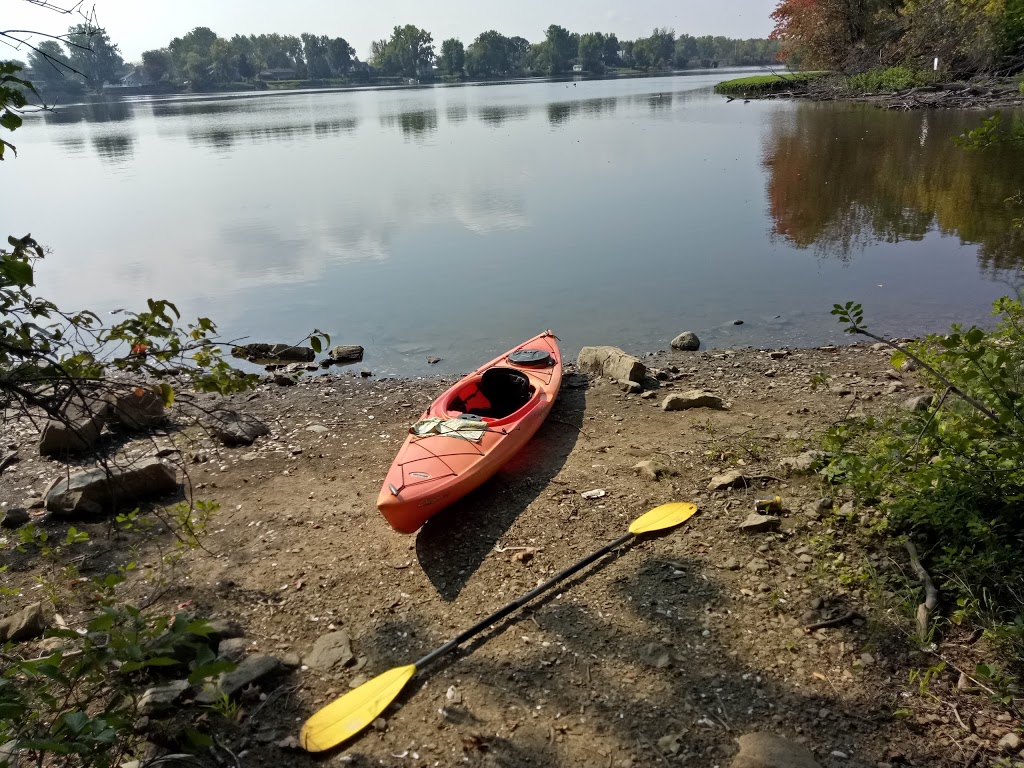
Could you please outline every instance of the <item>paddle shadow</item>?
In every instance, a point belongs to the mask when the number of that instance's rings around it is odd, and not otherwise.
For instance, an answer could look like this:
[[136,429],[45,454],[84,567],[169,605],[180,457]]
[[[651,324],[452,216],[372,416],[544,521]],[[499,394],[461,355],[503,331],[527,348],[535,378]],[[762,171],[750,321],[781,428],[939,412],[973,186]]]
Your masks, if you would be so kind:
[[526,446],[483,486],[433,517],[419,532],[416,542],[417,557],[421,567],[440,596],[447,602],[454,601],[491,550],[520,514],[545,490],[564,465],[581,434],[585,405],[586,376],[566,374],[557,401],[542,427]]

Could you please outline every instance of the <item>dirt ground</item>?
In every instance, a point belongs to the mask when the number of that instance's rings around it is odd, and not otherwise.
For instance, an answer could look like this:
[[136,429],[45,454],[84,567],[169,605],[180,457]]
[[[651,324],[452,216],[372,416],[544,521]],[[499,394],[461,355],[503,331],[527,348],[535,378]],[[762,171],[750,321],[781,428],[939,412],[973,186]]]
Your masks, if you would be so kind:
[[[525,451],[484,487],[440,514],[413,537],[392,532],[374,506],[380,484],[410,424],[453,379],[363,379],[347,373],[311,377],[290,388],[269,385],[231,402],[271,427],[252,447],[224,448],[205,438],[186,445],[183,432],[156,439],[177,441],[196,497],[220,502],[202,546],[180,564],[169,586],[136,581],[128,587],[155,610],[237,619],[254,652],[305,657],[318,637],[337,628],[348,632],[356,661],[335,675],[300,666],[263,682],[234,724],[196,708],[178,714],[216,729],[245,766],[385,765],[390,766],[727,766],[737,751],[736,737],[755,730],[776,733],[807,746],[822,766],[995,766],[998,739],[1020,724],[983,695],[957,690],[958,671],[989,660],[986,642],[949,634],[935,652],[919,651],[907,635],[914,606],[901,606],[883,577],[907,570],[905,552],[872,550],[836,532],[870,522],[871,509],[844,520],[814,511],[828,489],[816,474],[790,474],[778,461],[813,448],[829,424],[894,407],[923,390],[909,374],[893,371],[883,350],[857,346],[776,353],[757,349],[648,355],[644,364],[664,372],[655,394],[624,394],[616,383],[568,370],[555,409]],[[417,676],[380,722],[341,748],[316,757],[288,745],[307,716],[368,677],[414,660],[626,530],[632,518],[668,501],[695,501],[701,512],[680,529],[626,546]],[[4,443],[18,446],[21,459],[0,477],[0,501],[14,507],[33,501],[63,465],[37,456],[31,424],[7,421]],[[0,614],[39,598],[39,563],[13,552],[14,535],[5,531],[6,583],[23,589]],[[786,506],[781,531],[752,534],[738,529],[758,498],[777,494]],[[92,524],[82,571],[131,556],[102,524]],[[662,411],[666,393],[704,387],[726,399],[729,410]],[[708,491],[711,477],[732,468],[769,478],[738,490]],[[651,459],[671,473],[651,481],[633,467]],[[858,617],[839,626],[808,631],[805,626],[854,611]],[[36,522],[60,537],[67,523],[48,519],[36,508]],[[939,666],[939,654],[948,664],[924,686],[911,673]],[[153,541],[142,545],[141,558],[156,559]],[[145,440],[127,450],[153,452]],[[600,499],[580,494],[603,488]]]

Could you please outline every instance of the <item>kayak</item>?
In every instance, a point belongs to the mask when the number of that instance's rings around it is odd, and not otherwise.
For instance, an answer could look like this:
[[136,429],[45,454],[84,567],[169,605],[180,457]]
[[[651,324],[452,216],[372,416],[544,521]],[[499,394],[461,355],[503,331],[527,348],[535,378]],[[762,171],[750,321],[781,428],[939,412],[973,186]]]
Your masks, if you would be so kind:
[[377,501],[378,508],[392,528],[403,533],[414,533],[433,515],[484,483],[530,440],[551,410],[561,384],[562,362],[556,337],[548,330],[501,355],[462,379],[437,398],[412,428],[387,474]]

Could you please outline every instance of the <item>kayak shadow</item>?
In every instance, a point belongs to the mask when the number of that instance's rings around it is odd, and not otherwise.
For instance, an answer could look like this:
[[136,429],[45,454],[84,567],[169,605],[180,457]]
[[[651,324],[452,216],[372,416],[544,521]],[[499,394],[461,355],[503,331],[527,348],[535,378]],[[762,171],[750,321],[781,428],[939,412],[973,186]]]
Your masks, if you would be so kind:
[[480,488],[446,508],[429,520],[416,537],[416,551],[420,566],[441,597],[448,602],[454,601],[499,540],[523,511],[542,493],[549,489],[550,482],[561,470],[580,437],[585,409],[586,376],[567,373],[552,411],[534,437],[492,478]]

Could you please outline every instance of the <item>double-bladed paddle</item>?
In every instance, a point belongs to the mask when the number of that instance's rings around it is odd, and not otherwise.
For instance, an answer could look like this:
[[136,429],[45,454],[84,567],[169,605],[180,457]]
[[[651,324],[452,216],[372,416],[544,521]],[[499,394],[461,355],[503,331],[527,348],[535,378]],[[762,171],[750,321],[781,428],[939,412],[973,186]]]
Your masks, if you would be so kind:
[[515,611],[552,587],[568,578],[596,560],[639,535],[670,529],[683,523],[696,513],[697,505],[690,503],[677,502],[661,505],[647,512],[632,522],[627,533],[604,546],[492,614],[478,623],[410,665],[394,668],[377,676],[319,710],[306,721],[300,733],[300,744],[309,752],[321,752],[335,747],[358,733],[375,720],[399,694],[413,676],[427,665]]

